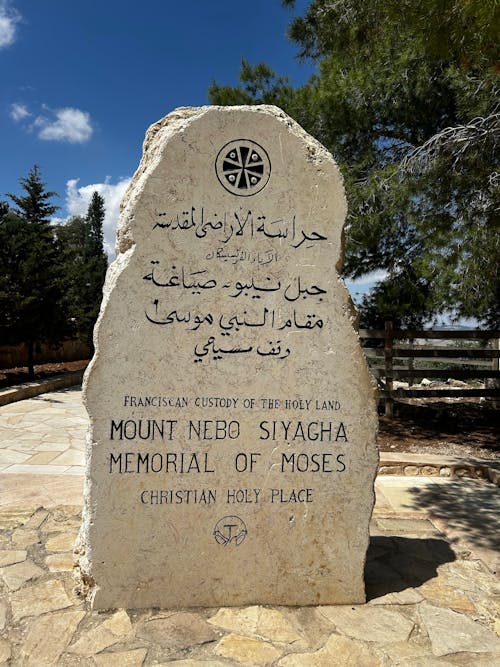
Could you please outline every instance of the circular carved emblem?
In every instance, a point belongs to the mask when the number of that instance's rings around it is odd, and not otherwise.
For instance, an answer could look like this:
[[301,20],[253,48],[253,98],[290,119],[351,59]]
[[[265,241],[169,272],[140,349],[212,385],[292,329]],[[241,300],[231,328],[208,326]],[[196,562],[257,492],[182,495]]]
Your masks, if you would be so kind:
[[219,520],[215,526],[213,533],[215,540],[221,545],[226,546],[232,543],[238,546],[243,542],[247,535],[247,531],[246,526],[242,519],[234,515],[228,515]]
[[271,166],[268,154],[263,147],[251,140],[243,139],[237,139],[226,144],[218,153],[215,164],[215,168],[218,179],[221,184],[228,192],[240,196],[251,196],[261,191],[268,183],[271,172]]

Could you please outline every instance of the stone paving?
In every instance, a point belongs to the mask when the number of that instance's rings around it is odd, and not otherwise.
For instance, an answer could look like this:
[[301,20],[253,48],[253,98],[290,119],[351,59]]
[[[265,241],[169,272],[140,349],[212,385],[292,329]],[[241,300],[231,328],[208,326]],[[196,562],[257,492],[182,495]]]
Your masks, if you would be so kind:
[[294,608],[263,607],[181,610],[117,610],[104,613],[88,612],[73,573],[73,545],[81,520],[83,447],[86,417],[79,390],[69,389],[0,407],[0,561],[0,665],[126,666],[173,665],[179,667],[221,667],[225,665],[272,665],[280,667],[430,667],[447,665],[500,667],[500,586],[495,572],[498,554],[500,500],[497,487],[485,480],[386,476],[377,477],[377,502],[371,526],[371,542],[366,566],[367,605]]
[[0,663],[37,667],[45,665],[126,666],[173,665],[179,667],[221,667],[225,665],[275,665],[279,667],[382,666],[428,667],[452,665],[493,667],[500,664],[500,621],[500,584],[481,561],[464,559],[428,519],[374,519],[366,572],[368,605],[293,608],[252,606],[243,608],[179,610],[120,610],[101,613],[87,611],[71,571],[73,566],[72,548],[80,523],[80,506],[62,506],[49,510],[33,507],[0,509]]
[[78,387],[49,393],[0,407],[0,472],[11,474],[50,474],[83,475],[85,435],[87,424],[87,414],[81,400],[81,391]]

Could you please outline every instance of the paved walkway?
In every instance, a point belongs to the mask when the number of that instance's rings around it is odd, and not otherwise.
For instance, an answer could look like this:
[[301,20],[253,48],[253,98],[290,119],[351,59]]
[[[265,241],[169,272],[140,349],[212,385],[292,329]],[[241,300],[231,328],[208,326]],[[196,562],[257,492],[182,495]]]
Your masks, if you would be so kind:
[[45,394],[0,407],[0,473],[19,474],[50,474],[83,475],[85,435],[87,424],[87,414],[81,399],[81,389],[71,388]]
[[140,667],[168,665],[175,667],[215,667],[251,665],[274,665],[278,667],[443,667],[455,665],[485,667],[500,666],[500,586],[495,574],[499,552],[500,495],[496,486],[484,480],[442,478],[438,476],[379,476],[376,481],[376,499],[366,571],[368,605],[307,608],[250,607],[181,611],[136,610],[101,613],[87,611],[72,578],[74,540],[80,524],[86,418],[79,389],[67,389],[0,407],[0,665],[51,665],[101,667]]

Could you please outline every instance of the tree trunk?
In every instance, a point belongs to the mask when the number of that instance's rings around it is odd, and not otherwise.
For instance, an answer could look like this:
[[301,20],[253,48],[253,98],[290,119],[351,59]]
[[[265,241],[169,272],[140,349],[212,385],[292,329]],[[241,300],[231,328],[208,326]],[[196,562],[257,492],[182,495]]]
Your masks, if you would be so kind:
[[28,347],[28,376],[31,380],[35,378],[34,367],[34,341],[28,341],[27,345]]

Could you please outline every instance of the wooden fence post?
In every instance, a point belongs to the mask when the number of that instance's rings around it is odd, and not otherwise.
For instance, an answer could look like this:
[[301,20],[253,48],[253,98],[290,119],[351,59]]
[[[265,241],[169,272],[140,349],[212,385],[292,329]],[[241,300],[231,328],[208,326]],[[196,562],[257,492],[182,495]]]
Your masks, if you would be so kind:
[[[500,369],[500,357],[497,357],[492,359],[492,370],[497,373]],[[496,338],[498,339],[493,340],[493,344],[492,346],[494,350],[500,350],[500,338]]]
[[[414,375],[414,356],[413,358],[412,356],[408,358],[408,368],[409,374],[408,383],[409,387],[413,387]],[[409,341],[409,349],[412,350],[414,349],[414,338],[410,338]]]
[[[492,371],[497,374],[500,369],[500,357],[492,358]],[[490,387],[496,389],[500,388],[500,381],[498,378],[494,378],[488,383],[486,380],[485,385],[486,386],[490,385]],[[494,396],[491,401],[494,408],[499,410],[500,406],[500,399],[498,396]],[[492,346],[494,350],[500,350],[500,337],[492,341]]]
[[385,365],[385,388],[386,392],[385,397],[385,416],[393,418],[393,406],[394,402],[393,395],[393,320],[385,320],[385,327],[384,351]]

